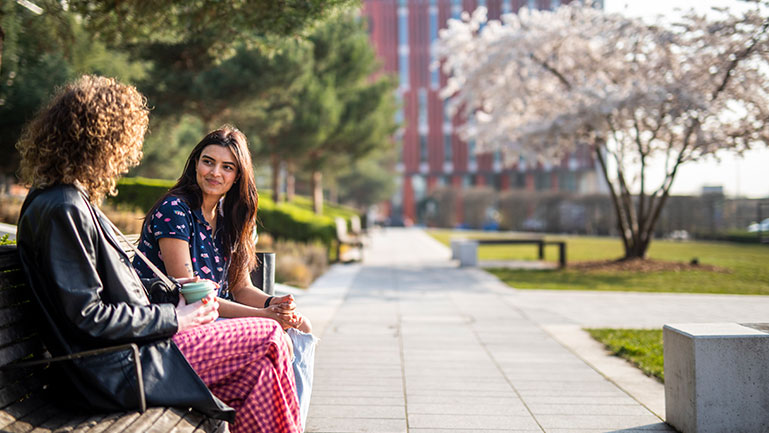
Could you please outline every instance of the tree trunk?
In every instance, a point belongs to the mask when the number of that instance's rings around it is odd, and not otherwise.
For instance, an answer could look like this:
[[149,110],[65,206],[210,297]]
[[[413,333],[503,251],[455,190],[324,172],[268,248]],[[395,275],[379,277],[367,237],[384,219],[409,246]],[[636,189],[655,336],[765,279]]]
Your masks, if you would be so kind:
[[271,162],[272,192],[273,200],[276,204],[281,201],[280,168],[280,160],[277,154],[271,154]]
[[321,215],[323,212],[323,200],[322,177],[322,173],[316,169],[312,174],[313,207],[315,214]]
[[[0,75],[2,72],[2,59],[4,44],[5,34],[3,29],[1,25],[0,26]],[[4,14],[0,13],[0,19],[2,19],[3,15]]]
[[632,209],[627,209],[628,205],[632,207],[632,197],[627,190],[627,186],[620,182],[619,189],[619,193],[615,190],[615,186],[610,179],[605,158],[601,151],[603,143],[601,139],[597,139],[593,146],[594,153],[601,166],[605,181],[609,187],[612,202],[617,220],[617,225],[625,252],[624,256],[621,260],[627,260],[637,258],[644,258],[649,245],[649,241],[639,242],[639,224],[633,222]]
[[286,185],[286,202],[292,202],[294,198],[295,194],[295,168],[293,163],[289,161],[286,165],[286,179],[285,177]]

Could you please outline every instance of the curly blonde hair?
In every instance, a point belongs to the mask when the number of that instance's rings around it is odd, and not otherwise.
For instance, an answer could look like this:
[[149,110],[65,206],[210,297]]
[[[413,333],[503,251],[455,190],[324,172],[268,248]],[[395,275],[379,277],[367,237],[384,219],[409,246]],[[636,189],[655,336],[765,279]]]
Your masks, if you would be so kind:
[[126,172],[141,161],[143,140],[148,124],[148,111],[146,99],[135,87],[119,83],[115,79],[89,75],[85,75],[57,92],[49,104],[39,111],[25,128],[16,146],[21,155],[20,175],[23,180],[33,187],[41,188],[56,184],[81,184],[90,195],[90,200],[97,203],[107,195],[115,195],[118,176]]

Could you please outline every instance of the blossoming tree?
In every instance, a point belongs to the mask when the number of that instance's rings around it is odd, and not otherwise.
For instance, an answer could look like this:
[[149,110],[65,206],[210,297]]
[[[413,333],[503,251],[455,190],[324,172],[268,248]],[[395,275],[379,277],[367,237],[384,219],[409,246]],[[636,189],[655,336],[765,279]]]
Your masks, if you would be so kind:
[[[580,145],[590,146],[608,184],[625,250],[625,259],[645,257],[658,219],[680,166],[726,148],[737,153],[768,142],[769,136],[769,18],[760,2],[739,13],[716,9],[709,15],[687,12],[677,22],[649,24],[641,20],[609,13],[575,2],[552,11],[521,10],[518,14],[503,15],[501,22],[487,20],[485,7],[459,20],[451,20],[435,46],[449,79],[442,96],[451,98],[451,105],[470,119],[460,132],[467,138],[475,138],[478,152],[501,150],[510,162],[522,156],[528,161],[557,160]],[[656,179],[650,174],[653,162],[664,165],[664,175]]]

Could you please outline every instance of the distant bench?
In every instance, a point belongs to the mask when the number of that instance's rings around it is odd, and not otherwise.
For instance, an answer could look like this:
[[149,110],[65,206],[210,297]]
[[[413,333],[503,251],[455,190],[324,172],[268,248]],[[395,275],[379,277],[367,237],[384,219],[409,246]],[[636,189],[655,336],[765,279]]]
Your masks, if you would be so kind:
[[[2,245],[0,249],[0,431],[78,431],[143,432],[226,432],[227,426],[225,422],[209,418],[197,411],[170,407],[145,408],[143,391],[139,389],[142,406],[140,410],[109,413],[78,413],[64,407],[52,400],[45,390],[48,386],[50,370],[47,366],[51,362],[47,361],[40,364],[10,369],[7,365],[32,359],[43,359],[46,353],[40,332],[31,298],[31,291],[26,281],[15,245]],[[128,351],[138,354],[138,349],[135,343],[60,357],[66,360],[83,355],[117,351]],[[132,358],[138,362],[138,355]]]
[[531,244],[538,246],[538,256],[539,260],[544,260],[544,250],[546,245],[554,245],[558,246],[559,252],[559,267],[563,268],[566,264],[566,245],[565,241],[547,241],[541,238],[489,238],[485,239],[451,239],[452,258],[460,261],[460,266],[477,266],[478,260],[477,251],[479,245],[508,245]]
[[363,251],[364,245],[359,216],[354,216],[351,219],[352,230],[348,231],[347,221],[343,218],[335,216],[336,240],[336,259],[338,262],[359,261],[363,261]]

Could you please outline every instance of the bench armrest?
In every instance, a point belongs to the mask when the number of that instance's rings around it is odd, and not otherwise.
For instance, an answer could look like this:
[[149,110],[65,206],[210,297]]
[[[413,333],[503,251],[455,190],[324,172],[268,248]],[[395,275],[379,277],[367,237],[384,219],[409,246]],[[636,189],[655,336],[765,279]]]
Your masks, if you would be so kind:
[[134,343],[133,343],[83,351],[66,355],[37,360],[25,361],[19,361],[0,367],[0,369],[33,367],[31,366],[50,364],[56,362],[65,361],[125,350],[131,350],[133,354],[134,369],[136,374],[139,401],[140,405],[139,410],[143,414],[146,410],[146,402],[140,357],[138,346]]

